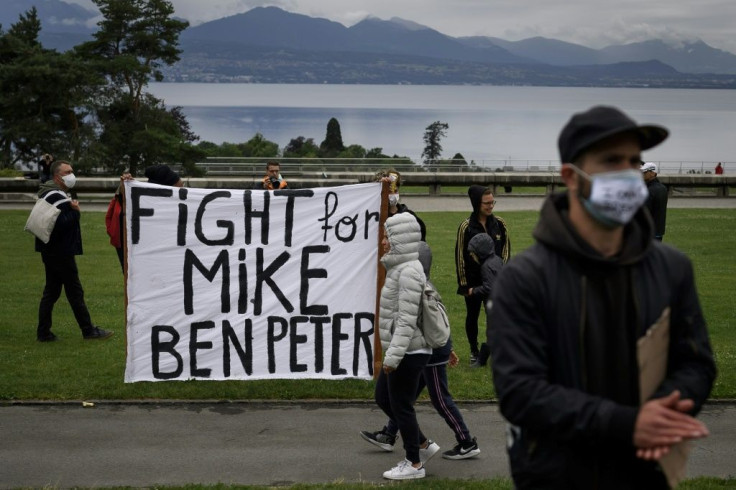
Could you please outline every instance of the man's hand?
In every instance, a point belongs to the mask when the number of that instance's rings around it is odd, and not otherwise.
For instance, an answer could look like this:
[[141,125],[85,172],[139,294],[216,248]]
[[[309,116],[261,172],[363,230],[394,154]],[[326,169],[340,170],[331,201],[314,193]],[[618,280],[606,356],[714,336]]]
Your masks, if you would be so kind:
[[648,460],[657,460],[669,452],[671,446],[684,440],[705,437],[709,435],[707,428],[704,424],[686,413],[692,409],[694,404],[692,400],[681,400],[680,392],[676,390],[666,397],[650,400],[643,405],[638,413],[634,429],[633,442],[637,449],[637,457]]
[[395,371],[395,368],[388,366],[384,364],[383,369],[384,373],[388,375],[389,374],[394,371]]
[[80,208],[78,200],[74,199],[75,200],[71,200],[70,205],[73,210],[80,212]]

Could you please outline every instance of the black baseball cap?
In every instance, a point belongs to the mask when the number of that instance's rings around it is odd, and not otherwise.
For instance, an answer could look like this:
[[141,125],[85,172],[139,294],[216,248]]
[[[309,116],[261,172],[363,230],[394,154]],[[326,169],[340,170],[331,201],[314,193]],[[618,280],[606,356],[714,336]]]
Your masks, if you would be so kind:
[[616,107],[602,106],[596,106],[584,112],[574,114],[562,130],[558,140],[558,146],[562,163],[571,163],[585,150],[597,143],[609,137],[623,133],[633,133],[639,138],[642,150],[647,150],[659,144],[667,138],[669,133],[666,128],[655,125],[639,125]]

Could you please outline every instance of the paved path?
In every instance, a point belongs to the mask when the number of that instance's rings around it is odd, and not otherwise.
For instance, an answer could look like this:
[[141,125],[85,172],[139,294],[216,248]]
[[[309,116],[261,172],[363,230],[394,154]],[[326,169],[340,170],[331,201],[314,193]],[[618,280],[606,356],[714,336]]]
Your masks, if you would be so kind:
[[[283,404],[235,403],[121,404],[105,403],[86,408],[78,404],[63,404],[0,406],[0,488],[35,487],[104,487],[115,486],[148,487],[163,485],[205,484],[280,485],[295,483],[358,482],[382,482],[382,473],[404,457],[399,447],[392,453],[383,452],[363,441],[358,434],[360,429],[378,430],[385,419],[373,404]],[[504,425],[495,404],[461,404],[462,412],[472,432],[478,439],[482,452],[477,459],[458,461],[444,460],[438,455],[426,465],[428,478],[482,479],[508,475],[504,443]],[[736,405],[714,404],[706,406],[700,418],[709,426],[712,436],[696,442],[689,462],[689,476],[736,476]],[[425,432],[446,450],[454,444],[452,433],[427,403],[418,405],[419,420]]]

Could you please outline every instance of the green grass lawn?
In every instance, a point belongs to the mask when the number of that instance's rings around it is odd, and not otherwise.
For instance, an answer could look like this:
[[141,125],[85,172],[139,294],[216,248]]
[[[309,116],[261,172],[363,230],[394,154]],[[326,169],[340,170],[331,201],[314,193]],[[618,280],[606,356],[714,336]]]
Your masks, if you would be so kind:
[[[65,298],[60,299],[54,311],[54,331],[60,338],[59,342],[42,344],[35,341],[38,305],[44,282],[43,269],[39,254],[33,252],[33,237],[22,230],[28,211],[0,211],[0,269],[2,273],[0,290],[0,400],[39,399],[49,400],[170,399],[373,399],[373,383],[369,381],[288,380],[207,382],[201,381],[124,383],[125,349],[125,328],[123,279],[114,249],[109,245],[104,226],[104,212],[83,212],[84,255],[78,258],[81,279],[94,323],[115,331],[115,336],[105,342],[83,341]],[[719,374],[712,396],[716,398],[736,398],[736,254],[736,213],[732,210],[700,210],[670,209],[668,215],[668,225],[665,240],[687,253],[694,262],[698,287],[716,356]],[[489,370],[472,370],[467,366],[468,348],[464,339],[464,302],[456,293],[453,253],[456,228],[466,213],[420,213],[428,228],[428,240],[434,252],[432,277],[448,307],[453,328],[456,350],[463,361],[458,368],[449,370],[450,387],[458,400],[486,400],[494,397]],[[509,226],[514,254],[532,244],[531,231],[538,218],[538,212],[511,212],[502,214]]]

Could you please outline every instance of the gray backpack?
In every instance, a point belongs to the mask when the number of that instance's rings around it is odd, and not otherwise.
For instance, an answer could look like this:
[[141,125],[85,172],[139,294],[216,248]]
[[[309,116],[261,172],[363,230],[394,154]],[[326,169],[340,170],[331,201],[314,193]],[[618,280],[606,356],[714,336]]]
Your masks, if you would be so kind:
[[419,314],[418,324],[429,347],[433,349],[443,347],[447,342],[450,336],[450,324],[446,309],[437,290],[431,281],[427,280],[423,290]]

